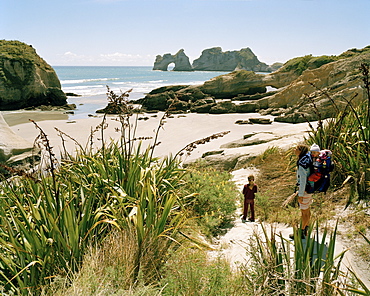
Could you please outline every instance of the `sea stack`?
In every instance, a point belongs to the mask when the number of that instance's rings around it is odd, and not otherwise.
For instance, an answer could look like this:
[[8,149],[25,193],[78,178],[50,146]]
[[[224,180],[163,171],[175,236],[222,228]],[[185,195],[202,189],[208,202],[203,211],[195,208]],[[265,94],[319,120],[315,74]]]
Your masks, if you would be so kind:
[[169,64],[173,63],[176,65],[175,66],[172,71],[193,71],[193,69],[189,60],[189,59],[184,52],[184,49],[180,49],[174,56],[169,53],[162,55],[164,56],[158,55],[157,56],[152,70],[156,70],[167,71],[168,69]]

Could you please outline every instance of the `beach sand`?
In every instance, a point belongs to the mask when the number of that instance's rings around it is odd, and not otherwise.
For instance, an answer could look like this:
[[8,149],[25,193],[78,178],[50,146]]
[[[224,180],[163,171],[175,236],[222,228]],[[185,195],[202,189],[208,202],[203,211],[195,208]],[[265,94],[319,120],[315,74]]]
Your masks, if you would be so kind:
[[[182,160],[189,161],[200,158],[205,152],[222,150],[225,157],[232,155],[246,155],[253,156],[261,153],[271,146],[277,146],[285,149],[301,141],[309,129],[308,123],[295,124],[272,122],[272,124],[234,124],[238,120],[261,117],[273,119],[273,116],[262,116],[258,113],[238,114],[219,114],[221,115],[189,113],[185,114],[175,115],[165,119],[165,123],[159,132],[158,141],[162,143],[156,147],[155,155],[161,157],[171,153],[175,154],[189,143],[212,135],[219,132],[230,131],[227,135],[199,146],[188,156]],[[55,128],[57,128],[70,136],[84,146],[88,143],[88,139],[91,131],[102,122],[103,116],[92,117],[74,120],[72,116],[56,112],[3,112],[4,119],[11,127],[15,133],[32,143],[39,133],[32,122],[27,119],[35,120],[47,135],[57,155],[61,153],[62,141]],[[136,137],[154,137],[164,112],[160,112],[156,114],[139,114],[139,118],[148,118],[148,120],[138,120]],[[108,126],[104,133],[104,140],[119,139],[121,134],[117,130],[121,125],[117,120],[117,116],[107,116],[106,122]],[[67,151],[72,152],[76,149],[72,140],[67,139],[66,143]],[[154,140],[145,140],[143,145],[152,145]],[[97,132],[94,138],[101,138],[101,133]],[[242,141],[247,134],[248,144]],[[135,120],[134,115],[131,121],[134,128]],[[232,142],[243,142],[236,145]]]

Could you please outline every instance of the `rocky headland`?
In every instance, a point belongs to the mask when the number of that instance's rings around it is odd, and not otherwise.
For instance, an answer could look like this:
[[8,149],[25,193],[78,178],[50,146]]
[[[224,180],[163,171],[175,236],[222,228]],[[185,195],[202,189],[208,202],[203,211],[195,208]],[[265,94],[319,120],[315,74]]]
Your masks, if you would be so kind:
[[[66,106],[67,102],[67,97],[61,89],[61,84],[53,68],[40,57],[32,46],[18,41],[12,41],[0,40],[0,111],[33,108],[38,108],[44,110],[49,110],[55,106]],[[33,146],[32,142],[28,142],[13,132],[4,120],[0,112],[0,162],[10,166],[20,166],[37,160],[39,151]],[[68,109],[73,108],[69,105]]]
[[276,121],[294,123],[303,122],[307,120],[312,121],[331,117],[339,110],[343,109],[348,100],[355,104],[361,102],[364,98],[363,82],[360,67],[362,63],[370,63],[370,45],[362,49],[351,49],[338,56],[325,56],[315,57],[311,55],[291,59],[275,72],[264,75],[245,70],[237,70],[227,74],[215,77],[201,85],[186,85],[166,86],[153,90],[139,101],[145,110],[165,110],[170,107],[173,111],[187,111],[201,113],[221,114],[226,113],[242,113],[257,112],[274,115]]
[[53,68],[40,57],[32,46],[18,41],[12,41],[0,40],[0,110],[13,110],[44,105],[61,106],[67,104],[67,97],[61,89],[61,84]]

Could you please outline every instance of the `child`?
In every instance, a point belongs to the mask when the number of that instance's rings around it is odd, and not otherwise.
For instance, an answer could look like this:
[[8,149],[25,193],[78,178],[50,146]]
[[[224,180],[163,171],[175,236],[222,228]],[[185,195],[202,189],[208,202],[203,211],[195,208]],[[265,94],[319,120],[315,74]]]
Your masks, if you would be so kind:
[[255,197],[255,193],[257,193],[257,186],[254,182],[254,176],[249,174],[248,179],[249,183],[245,185],[244,185],[242,193],[243,193],[244,197],[244,206],[243,215],[241,219],[243,223],[247,222],[246,218],[247,218],[248,211],[248,207],[250,204],[251,216],[249,219],[250,223],[255,221],[254,202]]

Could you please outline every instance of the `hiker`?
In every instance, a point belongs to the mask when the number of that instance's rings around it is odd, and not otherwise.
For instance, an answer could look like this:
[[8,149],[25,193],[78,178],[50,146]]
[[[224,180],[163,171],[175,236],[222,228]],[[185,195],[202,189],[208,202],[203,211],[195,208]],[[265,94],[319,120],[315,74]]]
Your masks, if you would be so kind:
[[308,178],[309,187],[308,190],[309,193],[318,192],[322,192],[326,193],[327,190],[330,184],[330,174],[333,170],[334,166],[331,159],[332,153],[330,150],[319,150],[318,145],[314,144],[310,147],[313,164],[312,170],[310,175]]
[[244,197],[244,202],[243,215],[241,219],[243,223],[247,222],[248,208],[250,205],[251,216],[249,219],[250,222],[254,222],[255,220],[254,201],[255,197],[255,193],[257,193],[257,186],[254,182],[255,179],[253,174],[248,176],[248,181],[249,183],[244,185],[242,193],[243,193]]
[[308,185],[308,178],[310,175],[312,167],[312,160],[311,153],[316,151],[316,150],[320,151],[318,145],[310,147],[315,151],[309,151],[309,147],[303,144],[299,144],[295,149],[295,153],[298,158],[297,163],[297,177],[298,195],[298,199],[299,207],[301,211],[301,237],[304,238],[307,236],[309,222],[311,217],[310,206],[312,203],[312,194],[307,192],[306,187]]

